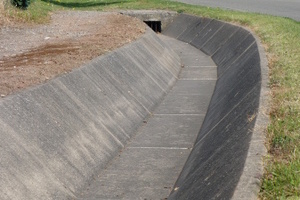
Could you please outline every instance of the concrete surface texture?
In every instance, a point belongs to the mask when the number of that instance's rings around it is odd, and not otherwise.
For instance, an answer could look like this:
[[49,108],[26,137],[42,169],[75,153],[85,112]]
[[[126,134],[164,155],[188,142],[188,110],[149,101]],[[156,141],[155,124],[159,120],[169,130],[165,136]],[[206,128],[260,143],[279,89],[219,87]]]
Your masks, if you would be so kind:
[[81,192],[82,194],[78,199],[82,200],[93,199],[166,199],[175,183],[192,149],[208,107],[214,89],[217,76],[217,70],[216,66],[209,56],[188,44],[171,38],[160,36],[163,42],[170,46],[179,55],[184,66],[176,83],[160,104],[153,112],[151,116],[144,125],[140,128],[135,137],[131,138],[129,143],[115,159],[111,162],[109,166],[98,174],[86,189]]
[[140,39],[67,74],[46,83],[0,100],[0,150],[1,154],[0,167],[0,199],[26,200],[31,199],[76,199],[80,200],[111,199],[255,199],[259,188],[259,178],[262,174],[262,164],[261,155],[265,153],[262,130],[266,127],[266,120],[259,109],[265,100],[263,95],[267,73],[261,66],[267,63],[262,56],[260,47],[251,33],[245,29],[215,20],[180,14],[164,31],[165,36],[158,36],[149,30]]
[[[262,130],[253,133],[257,117],[263,115],[258,111],[260,99],[262,79],[261,64],[261,58],[256,41],[252,34],[240,27],[214,20],[192,16],[182,14],[175,18],[173,22],[163,33],[188,43],[194,46],[204,52],[212,58],[218,67],[218,78],[214,92],[204,121],[192,151],[174,187],[169,199],[230,199],[234,196],[237,199],[256,199],[259,188],[259,181],[256,180],[263,174],[262,166],[262,156],[265,152],[263,141],[264,135]],[[255,138],[256,147],[248,151],[253,138]],[[242,184],[240,180],[241,175],[248,178],[243,180]],[[263,122],[268,119],[260,118]],[[245,164],[247,158],[247,167]]]
[[181,67],[178,55],[161,41],[152,31],[148,31],[145,35],[137,41],[105,56],[95,59],[89,64],[46,83],[0,100],[0,150],[1,154],[0,165],[0,199],[16,199],[20,200],[37,199],[63,199],[76,197],[77,193],[89,183],[95,173],[104,168],[107,164],[124,146],[169,90],[176,80]]
[[299,15],[300,7],[300,0],[250,0],[252,1],[246,0],[191,0],[173,0],[180,2],[189,4],[206,6],[213,7],[218,7],[233,10],[251,12],[266,14],[291,18],[297,21],[300,21],[300,13]]

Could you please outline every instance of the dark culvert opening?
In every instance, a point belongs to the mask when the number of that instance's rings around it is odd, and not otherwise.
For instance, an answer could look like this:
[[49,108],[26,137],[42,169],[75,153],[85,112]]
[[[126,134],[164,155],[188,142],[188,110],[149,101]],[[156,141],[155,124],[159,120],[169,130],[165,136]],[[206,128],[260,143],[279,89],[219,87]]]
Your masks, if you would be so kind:
[[153,31],[161,33],[161,21],[144,21]]

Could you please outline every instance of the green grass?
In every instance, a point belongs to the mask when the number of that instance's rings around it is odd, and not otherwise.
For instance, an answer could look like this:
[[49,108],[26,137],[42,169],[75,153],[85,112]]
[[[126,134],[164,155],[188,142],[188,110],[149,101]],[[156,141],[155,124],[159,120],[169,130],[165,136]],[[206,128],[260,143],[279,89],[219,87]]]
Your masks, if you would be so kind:
[[255,14],[230,11],[226,11],[216,8],[193,6],[161,0],[97,0],[35,0],[30,5],[28,11],[17,11],[11,7],[7,12],[18,19],[23,19],[29,22],[39,23],[47,21],[50,12],[57,10],[96,10],[105,11],[117,9],[166,9],[198,15],[222,20],[237,23],[251,28],[260,37],[268,55],[270,71],[271,105],[271,111],[270,115],[271,123],[268,128],[267,133],[267,143],[269,150],[269,154],[265,161],[265,174],[262,185],[260,195],[260,199],[297,199],[300,195],[300,101],[300,23],[286,18]]
[[5,14],[7,18],[13,21],[19,21],[29,23],[44,23],[48,21],[49,19],[49,13],[55,10],[60,8],[56,7],[55,7],[50,4],[47,4],[42,2],[38,0],[32,0],[28,8],[28,10],[24,10],[16,8],[9,4],[6,7]]

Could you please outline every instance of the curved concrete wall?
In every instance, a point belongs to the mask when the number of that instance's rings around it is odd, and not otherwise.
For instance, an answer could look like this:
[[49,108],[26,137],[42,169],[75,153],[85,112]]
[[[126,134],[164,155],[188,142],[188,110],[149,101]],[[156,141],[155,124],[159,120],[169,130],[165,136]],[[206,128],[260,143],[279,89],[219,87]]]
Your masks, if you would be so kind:
[[37,199],[60,199],[73,198],[88,182],[97,171],[104,167],[118,152],[168,91],[175,81],[180,69],[180,59],[174,52],[163,44],[152,31],[148,31],[145,35],[135,42],[119,49],[105,56],[100,57],[85,66],[57,78],[46,83],[0,100],[0,149],[1,155],[0,166],[0,199],[16,199],[20,200]]
[[[248,154],[249,145],[251,140],[259,105],[261,85],[261,75],[260,56],[256,41],[252,34],[243,28],[215,20],[182,14],[174,19],[174,20],[163,33],[170,36],[186,42],[196,47],[212,57],[218,68],[218,78],[215,90],[209,106],[207,114],[195,143],[193,150],[187,161],[183,170],[174,187],[169,199],[228,199],[232,198],[237,185],[244,170],[244,164]],[[247,195],[244,199],[251,199]],[[259,166],[251,166],[254,168]]]

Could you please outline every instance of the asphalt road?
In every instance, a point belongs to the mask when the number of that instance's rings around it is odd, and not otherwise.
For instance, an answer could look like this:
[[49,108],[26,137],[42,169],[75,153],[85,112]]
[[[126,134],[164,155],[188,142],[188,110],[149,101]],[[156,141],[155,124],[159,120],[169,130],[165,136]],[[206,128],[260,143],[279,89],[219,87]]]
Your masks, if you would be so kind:
[[189,4],[206,6],[213,7],[217,7],[234,10],[252,12],[267,14],[291,18],[297,21],[300,21],[300,0],[173,0],[180,2]]

